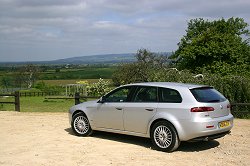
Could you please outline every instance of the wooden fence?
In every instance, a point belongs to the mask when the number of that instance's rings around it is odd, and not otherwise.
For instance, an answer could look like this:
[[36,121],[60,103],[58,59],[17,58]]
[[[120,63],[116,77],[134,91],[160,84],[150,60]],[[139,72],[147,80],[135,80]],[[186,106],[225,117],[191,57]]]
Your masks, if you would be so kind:
[[[250,103],[232,103],[231,106],[231,112],[234,116],[235,117],[241,118],[244,117],[244,118],[246,117],[250,117]],[[74,97],[75,101],[75,105],[79,104],[81,103],[80,99],[95,98],[100,98],[98,97],[84,96],[80,96],[79,92],[78,94],[77,92]],[[240,106],[244,106],[248,108],[243,109],[245,110],[239,109],[236,108]]]
[[80,99],[85,99],[85,100],[89,98],[96,99],[101,97],[93,96],[80,96],[80,94],[79,93],[75,93],[74,100],[75,98],[75,105],[80,104],[81,103]]
[[82,102],[79,100],[84,99],[85,99],[85,100],[89,98],[95,99],[100,97],[92,96],[80,96],[80,94],[79,93],[75,93],[74,97],[47,97],[44,99],[56,99],[54,100],[61,99],[74,99],[75,101],[75,105],[79,104]]
[[[240,115],[244,115],[249,117],[250,115],[250,103],[232,103],[231,106],[231,110],[232,114],[236,117],[243,117],[241,116],[237,116]],[[80,94],[79,93],[75,93],[75,96],[70,98],[46,98],[49,99],[74,99],[75,101],[75,105],[79,104],[82,102],[79,100],[84,99],[86,100],[88,98],[98,98],[100,97],[92,96],[80,96]],[[245,110],[237,109],[236,108],[240,106],[245,106],[249,108]]]
[[[1,102],[0,100],[0,104],[14,104],[15,106],[15,111],[21,112],[20,111],[20,96],[39,96],[53,95],[57,94],[53,92],[24,92],[20,93],[17,91],[13,94],[0,94],[0,96],[3,96],[14,97],[14,101],[10,102]],[[232,114],[236,117],[240,117],[239,115],[250,117],[250,103],[232,103],[231,106],[232,110],[231,108]],[[74,97],[49,97],[44,99],[70,99],[75,100],[75,105],[79,104],[82,102],[79,100],[84,99],[93,98],[95,99],[100,97],[92,96],[80,96],[80,94],[76,92]],[[240,106],[245,108],[243,109],[235,109]]]
[[51,96],[60,95],[60,93],[58,92],[20,92],[20,96],[22,97],[26,97],[39,96]]
[[15,111],[21,112],[20,111],[20,95],[18,91],[17,91],[13,94],[0,94],[0,96],[14,97],[14,101],[12,102],[1,102],[0,100],[0,104],[14,104],[15,106]]
[[[250,116],[250,103],[232,103],[231,106],[231,111],[234,116],[240,118],[247,118],[245,117],[249,118]],[[243,107],[243,109],[241,108],[240,110],[239,107]]]

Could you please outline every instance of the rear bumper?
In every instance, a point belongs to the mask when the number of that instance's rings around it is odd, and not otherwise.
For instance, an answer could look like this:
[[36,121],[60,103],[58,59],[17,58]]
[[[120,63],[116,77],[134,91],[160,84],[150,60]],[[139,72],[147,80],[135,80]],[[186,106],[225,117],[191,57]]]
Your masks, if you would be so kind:
[[226,135],[231,133],[231,131],[226,131],[228,132],[224,132],[222,133],[216,134],[205,136],[194,138],[188,141],[189,142],[205,141],[210,141],[211,140],[220,138],[225,136]]
[[[233,126],[233,118],[232,114],[230,114],[227,116],[216,118],[201,118],[193,119],[193,121],[182,121],[178,129],[177,130],[179,137],[180,140],[183,141],[196,141],[201,140],[214,139],[222,137],[229,133]],[[225,121],[229,121],[230,123],[230,125],[226,127],[220,128],[219,123]]]

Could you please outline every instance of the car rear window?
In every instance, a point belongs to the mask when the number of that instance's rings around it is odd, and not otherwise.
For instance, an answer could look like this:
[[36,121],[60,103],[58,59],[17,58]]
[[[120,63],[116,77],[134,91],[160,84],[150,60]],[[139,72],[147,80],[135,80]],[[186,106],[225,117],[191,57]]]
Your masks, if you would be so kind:
[[211,87],[201,87],[203,88],[198,88],[192,89],[190,90],[193,95],[198,102],[207,102],[211,103],[222,102],[226,100],[226,99],[223,95],[213,88]]

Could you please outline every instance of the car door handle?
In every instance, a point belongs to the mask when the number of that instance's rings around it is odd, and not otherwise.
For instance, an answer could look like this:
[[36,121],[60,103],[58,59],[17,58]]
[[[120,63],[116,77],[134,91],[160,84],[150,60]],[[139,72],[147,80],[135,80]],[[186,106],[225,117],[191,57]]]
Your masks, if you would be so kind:
[[146,108],[145,110],[149,111],[153,111],[155,109],[151,108]]
[[122,108],[116,107],[118,108],[115,109],[120,110],[124,109]]

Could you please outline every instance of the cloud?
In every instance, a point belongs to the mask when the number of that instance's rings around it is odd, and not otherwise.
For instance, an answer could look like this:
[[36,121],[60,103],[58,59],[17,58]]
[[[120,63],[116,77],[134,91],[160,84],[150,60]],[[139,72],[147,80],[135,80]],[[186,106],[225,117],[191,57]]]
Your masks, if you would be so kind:
[[244,0],[231,1],[225,0],[218,1],[212,0],[208,1],[200,0],[154,0],[139,0],[135,1],[115,0],[18,0],[0,0],[0,61],[42,60],[48,60],[76,56],[97,54],[135,52],[140,48],[148,48],[152,51],[160,52],[165,51],[173,51],[177,48],[177,44],[182,36],[184,35],[188,20],[199,17],[212,20],[220,18],[239,17],[244,18],[246,22],[250,23],[250,1]]

